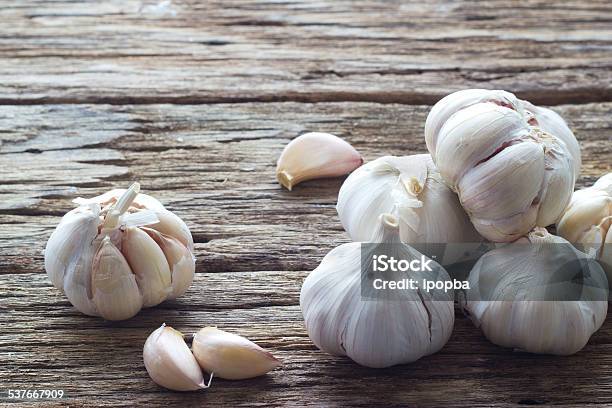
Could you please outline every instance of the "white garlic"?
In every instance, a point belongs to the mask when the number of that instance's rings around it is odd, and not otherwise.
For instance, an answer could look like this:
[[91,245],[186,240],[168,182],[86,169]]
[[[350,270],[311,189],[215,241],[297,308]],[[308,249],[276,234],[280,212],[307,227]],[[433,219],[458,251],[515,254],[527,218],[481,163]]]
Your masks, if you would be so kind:
[[608,173],[600,178],[592,187],[579,190],[573,193],[570,203],[557,225],[557,233],[572,243],[577,244],[583,249],[588,252],[594,251],[608,275],[608,279],[612,281],[612,173]]
[[[385,291],[375,298],[362,298],[361,287],[361,243],[355,242],[339,246],[326,255],[319,266],[306,278],[301,289],[300,304],[308,334],[318,348],[333,355],[347,356],[361,365],[377,368],[412,362],[441,349],[450,337],[454,323],[453,293],[435,290],[427,292],[420,285],[418,290],[404,290],[392,293]],[[399,220],[391,214],[382,214],[379,219],[380,227],[372,241],[392,244],[396,259],[415,259],[422,256],[419,252],[407,245],[401,243],[399,237]],[[432,271],[411,272],[411,277],[420,283],[422,279],[437,280],[449,280],[448,273],[432,260]],[[363,259],[370,259],[369,253]]]
[[50,237],[45,250],[45,269],[54,286],[63,291],[74,306],[85,314],[102,317],[108,320],[121,320],[131,318],[143,307],[150,307],[183,294],[192,282],[195,269],[195,259],[193,255],[193,242],[189,230],[182,220],[166,209],[155,199],[139,192],[139,186],[136,182],[127,190],[115,190],[94,198],[74,200],[80,206],[66,214]]
[[456,194],[445,185],[434,165],[429,153],[402,157],[386,156],[365,164],[351,174],[342,185],[338,196],[337,211],[343,226],[353,241],[369,242],[379,226],[381,214],[390,213],[398,218],[400,237],[403,242],[410,244],[418,243],[449,244],[481,242],[482,238],[478,235],[460,204]]
[[143,358],[146,369],[153,381],[159,385],[175,391],[189,391],[207,388],[210,386],[211,376],[208,384],[205,383],[201,369],[192,353],[183,338],[182,333],[164,324],[149,335],[145,343],[143,351]]
[[363,163],[361,155],[348,143],[342,139],[331,134],[315,132],[311,132],[302,135],[292,140],[284,149],[277,163],[276,173],[279,183],[289,190],[302,181],[319,178],[336,177],[349,173]]
[[472,89],[457,92],[445,97],[434,106],[428,116],[425,127],[425,136],[428,149],[442,177],[450,188],[458,193],[460,201],[478,232],[486,238],[496,242],[510,242],[520,237],[536,226],[546,226],[556,222],[569,201],[580,166],[580,151],[577,141],[563,120],[552,111],[534,106],[505,91]]
[[280,361],[276,359],[273,355],[256,344],[243,337],[220,330],[214,327],[205,327],[197,332],[194,336],[192,346],[193,354],[202,368],[216,377],[231,380],[247,379],[263,375],[281,365]]
[[537,228],[524,238],[492,250],[480,258],[470,273],[468,280],[470,284],[465,307],[476,326],[481,328],[486,337],[494,343],[504,347],[510,347],[534,353],[565,355],[576,353],[584,347],[593,333],[597,331],[605,319],[607,311],[608,283],[604,272],[597,262],[575,248],[564,239],[550,234],[543,228]]

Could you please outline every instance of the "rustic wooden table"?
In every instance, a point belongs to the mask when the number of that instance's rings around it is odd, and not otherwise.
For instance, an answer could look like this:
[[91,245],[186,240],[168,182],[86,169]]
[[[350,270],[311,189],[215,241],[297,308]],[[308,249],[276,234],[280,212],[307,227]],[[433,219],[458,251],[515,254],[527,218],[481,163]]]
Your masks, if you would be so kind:
[[[612,405],[612,317],[581,352],[571,357],[536,356],[505,350],[490,344],[458,310],[454,336],[441,352],[410,365],[382,370],[367,369],[316,350],[305,332],[298,302],[301,282],[331,248],[348,241],[333,208],[342,179],[307,182],[288,193],[275,183],[274,164],[286,142],[302,132],[318,130],[346,137],[368,160],[387,154],[405,155],[425,151],[422,128],[430,105],[451,91],[474,87],[507,89],[535,103],[550,105],[567,119],[581,143],[583,164],[579,186],[587,185],[612,166],[612,4],[608,1],[392,1],[159,1],[21,1],[0,3],[0,403],[7,403],[8,389],[63,389],[67,397],[56,405],[239,406],[363,406],[388,405],[477,406],[530,404]],[[92,196],[114,187],[124,187],[135,179],[189,224],[196,242],[197,276],[186,296],[144,311],[128,322],[111,323],[79,314],[49,282],[44,271],[42,251],[51,232],[76,196]],[[141,350],[147,335],[163,321],[187,333],[209,324],[246,335],[283,359],[284,367],[264,377],[243,382],[215,381],[211,391],[192,393],[170,393],[151,382],[142,363]],[[52,405],[51,401],[29,401],[23,405]]]

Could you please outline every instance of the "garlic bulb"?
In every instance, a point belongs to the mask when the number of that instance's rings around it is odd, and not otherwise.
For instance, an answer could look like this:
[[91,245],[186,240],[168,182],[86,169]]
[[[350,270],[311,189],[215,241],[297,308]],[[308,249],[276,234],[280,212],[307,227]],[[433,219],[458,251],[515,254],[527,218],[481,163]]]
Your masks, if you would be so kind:
[[434,165],[429,153],[403,157],[385,156],[364,165],[352,173],[342,185],[338,197],[337,210],[343,226],[353,241],[369,242],[380,224],[380,214],[389,213],[398,218],[400,237],[404,243],[455,243],[478,242],[482,240],[470,222],[457,197],[444,183]]
[[276,173],[279,183],[290,190],[300,182],[312,179],[341,176],[350,172],[362,164],[363,160],[359,153],[348,143],[339,137],[325,133],[312,132],[301,135],[290,142],[284,149],[277,163]]
[[213,376],[206,385],[201,369],[192,353],[183,338],[184,334],[164,324],[148,336],[143,351],[143,358],[146,369],[153,381],[159,385],[175,391],[189,391],[208,388]]
[[[326,255],[319,266],[306,278],[301,289],[300,304],[308,334],[318,348],[333,355],[347,356],[361,365],[377,368],[412,362],[441,349],[450,337],[454,323],[453,292],[426,291],[420,286],[418,290],[382,291],[374,299],[362,298],[361,285],[361,243],[354,242],[339,246]],[[415,259],[423,256],[417,251],[399,241],[399,220],[391,214],[382,214],[379,219],[380,225],[373,242],[383,242],[392,245],[396,259]],[[449,280],[446,270],[431,260],[433,271],[411,272],[411,277],[420,282],[424,278]],[[364,255],[364,259],[370,259],[370,253]]]
[[150,307],[183,294],[192,282],[195,270],[195,259],[193,255],[193,241],[189,230],[182,220],[166,209],[155,198],[139,193],[139,183],[135,183],[127,190],[115,190],[94,198],[74,200],[80,206],[66,214],[50,237],[45,250],[45,267],[48,275],[55,287],[63,291],[74,306],[85,314],[102,317],[108,320],[121,320],[131,318],[143,307]]
[[607,309],[608,283],[604,272],[599,264],[585,254],[577,250],[564,239],[550,234],[544,228],[537,228],[524,238],[491,251],[480,258],[470,273],[468,280],[470,284],[465,307],[477,327],[481,327],[486,337],[494,343],[504,347],[511,347],[534,353],[565,355],[576,353],[584,347],[593,333],[599,329],[606,317]]
[[570,203],[557,226],[557,233],[572,243],[577,244],[586,251],[594,251],[608,275],[608,279],[612,281],[612,173],[608,173],[600,178],[592,187],[576,191],[573,195]]
[[263,375],[281,365],[280,361],[271,354],[256,344],[243,337],[220,330],[214,327],[205,327],[194,335],[192,347],[194,356],[202,368],[216,377],[231,380],[247,379]]
[[577,141],[563,120],[552,111],[534,106],[508,92],[472,89],[457,92],[445,97],[434,106],[428,116],[425,127],[425,136],[428,149],[442,177],[450,188],[458,193],[460,201],[478,232],[486,238],[496,242],[509,242],[521,237],[535,226],[545,226],[555,223],[568,203],[580,168],[580,151]]

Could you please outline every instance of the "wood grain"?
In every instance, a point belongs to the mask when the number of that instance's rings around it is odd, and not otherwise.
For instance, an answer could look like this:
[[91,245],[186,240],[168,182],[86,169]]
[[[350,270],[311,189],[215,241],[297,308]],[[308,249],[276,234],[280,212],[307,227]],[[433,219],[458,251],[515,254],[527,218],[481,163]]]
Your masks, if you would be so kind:
[[499,88],[513,91],[535,103],[551,104],[612,101],[610,49],[612,45],[612,6],[605,0],[584,2],[531,0],[518,3],[445,1],[267,1],[174,1],[161,10],[149,2],[137,0],[77,3],[70,1],[45,2],[29,0],[5,4],[0,10],[0,103],[25,103],[200,103],[274,101],[360,101],[431,104],[451,91],[469,87]]
[[[424,152],[423,125],[430,105],[449,92],[468,87],[503,88],[539,104],[552,105],[568,122],[581,143],[583,164],[578,187],[589,185],[601,174],[612,171],[612,28],[612,6],[606,1],[373,1],[135,1],[25,1],[0,3],[0,328],[0,405],[8,404],[7,389],[63,389],[68,397],[60,401],[20,401],[19,406],[362,406],[498,406],[534,405],[611,406],[612,322],[610,317],[582,352],[570,357],[536,356],[495,347],[458,311],[453,337],[441,352],[412,364],[383,370],[366,369],[316,350],[305,332],[299,307],[300,283],[330,249],[349,241],[336,215],[335,204],[342,178],[305,182],[289,192],[278,187],[274,174],[275,162],[286,142],[306,131],[327,131],[346,138],[368,161],[387,154],[402,155]],[[196,241],[197,271],[195,282],[184,297],[144,311],[128,322],[112,323],[82,315],[47,281],[42,252],[51,232],[76,196],[89,196],[136,181],[187,222]],[[284,367],[259,379],[236,382],[215,380],[211,390],[197,393],[171,393],[150,382],[140,357],[146,336],[163,322],[189,334],[209,324],[247,336],[283,359]]]

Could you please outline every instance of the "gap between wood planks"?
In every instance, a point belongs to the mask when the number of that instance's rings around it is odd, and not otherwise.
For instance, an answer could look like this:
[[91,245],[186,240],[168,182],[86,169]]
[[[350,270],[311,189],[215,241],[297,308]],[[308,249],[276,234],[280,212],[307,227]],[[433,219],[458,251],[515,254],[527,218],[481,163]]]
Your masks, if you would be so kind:
[[[48,97],[19,99],[15,98],[0,98],[0,105],[16,105],[77,104],[135,105],[166,104],[187,105],[264,103],[294,102],[299,103],[366,102],[384,104],[423,105],[433,105],[447,94],[433,94],[414,92],[395,92],[381,91],[373,92],[331,91],[329,92],[286,92],[278,94],[264,94],[249,97],[235,96],[169,96],[99,97],[94,96],[72,97]],[[568,104],[578,105],[591,103],[612,102],[612,92],[606,89],[594,89],[587,88],[564,91],[560,90],[543,92],[515,92],[517,97],[528,100],[535,104],[554,106]]]

